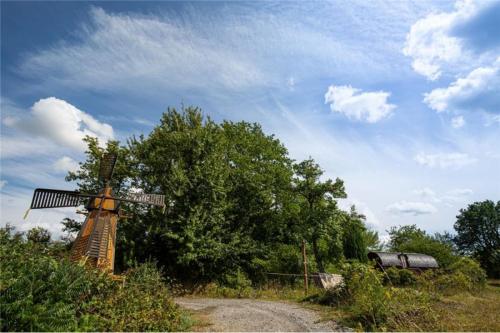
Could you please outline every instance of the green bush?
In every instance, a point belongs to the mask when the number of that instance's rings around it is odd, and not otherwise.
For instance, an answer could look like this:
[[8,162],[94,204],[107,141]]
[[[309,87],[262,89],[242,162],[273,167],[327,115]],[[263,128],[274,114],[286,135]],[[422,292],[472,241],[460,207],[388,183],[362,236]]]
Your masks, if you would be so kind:
[[343,307],[349,315],[346,324],[352,327],[358,327],[362,330],[400,330],[410,327],[415,330],[419,330],[422,322],[428,323],[434,320],[431,309],[431,296],[426,291],[409,288],[384,287],[384,279],[387,283],[388,276],[400,285],[413,283],[415,277],[412,272],[403,270],[389,270],[388,274],[384,274],[374,269],[370,266],[358,263],[344,265],[342,274],[344,279],[343,285],[319,294],[315,298],[311,296],[308,300],[326,304],[335,305]]
[[13,235],[10,228],[0,229],[0,326],[3,331],[97,331],[110,330],[114,331],[177,330],[184,328],[187,323],[184,316],[173,303],[160,274],[152,264],[146,264],[130,270],[125,274],[123,282],[113,281],[109,275],[65,260],[59,260],[50,255],[50,243],[26,241],[18,235]]
[[252,283],[250,279],[238,268],[235,273],[231,274],[225,274],[223,278],[220,282],[218,288],[221,295],[225,297],[249,297],[252,291]]
[[395,267],[391,267],[386,269],[383,276],[383,281],[385,285],[400,286],[409,286],[415,284],[416,280],[415,274],[410,270],[404,269],[400,269]]
[[430,270],[425,272],[418,277],[418,284],[421,289],[437,294],[451,295],[460,292],[473,292],[483,289],[486,285],[486,273],[477,262],[469,258],[463,257],[454,263],[446,270]]
[[475,288],[482,288],[486,286],[486,274],[485,270],[481,268],[480,264],[476,261],[470,258],[466,257],[462,257],[450,266],[450,271],[457,273],[461,273],[468,277]]

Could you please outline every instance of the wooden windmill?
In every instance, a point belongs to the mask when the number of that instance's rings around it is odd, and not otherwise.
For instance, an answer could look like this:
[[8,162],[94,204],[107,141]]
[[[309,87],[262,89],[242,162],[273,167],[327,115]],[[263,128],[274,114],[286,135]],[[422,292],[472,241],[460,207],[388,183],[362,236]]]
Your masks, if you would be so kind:
[[76,207],[86,203],[87,216],[74,242],[71,252],[71,261],[79,261],[84,258],[89,265],[112,273],[114,268],[115,248],[117,224],[120,214],[120,203],[124,202],[159,206],[165,208],[164,195],[136,193],[130,193],[124,198],[114,197],[110,182],[117,157],[115,154],[105,154],[100,162],[99,179],[103,184],[103,189],[97,194],[87,194],[74,191],[69,191],[49,189],[35,189],[30,209],[54,208],[63,207]]

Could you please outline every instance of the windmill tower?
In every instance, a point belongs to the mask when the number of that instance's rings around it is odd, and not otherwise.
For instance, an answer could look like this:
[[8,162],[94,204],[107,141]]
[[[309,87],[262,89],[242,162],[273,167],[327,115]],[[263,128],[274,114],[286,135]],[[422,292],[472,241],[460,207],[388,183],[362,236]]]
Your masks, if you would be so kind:
[[84,258],[89,265],[112,273],[114,268],[117,223],[120,216],[120,204],[124,202],[159,206],[165,208],[164,195],[136,193],[130,193],[124,198],[114,197],[110,182],[117,157],[115,154],[105,154],[100,161],[99,179],[103,184],[103,189],[96,194],[87,194],[74,191],[69,191],[49,189],[35,189],[30,209],[69,207],[76,207],[86,203],[87,216],[74,242],[71,252],[71,260],[77,262]]

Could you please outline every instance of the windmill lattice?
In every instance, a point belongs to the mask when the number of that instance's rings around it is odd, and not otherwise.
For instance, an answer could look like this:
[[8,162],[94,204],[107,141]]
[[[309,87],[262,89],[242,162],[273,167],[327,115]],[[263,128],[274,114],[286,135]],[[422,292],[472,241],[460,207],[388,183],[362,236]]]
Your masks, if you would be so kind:
[[97,194],[87,194],[74,191],[47,189],[35,189],[30,209],[54,208],[63,207],[77,207],[87,202],[86,206],[88,214],[74,243],[71,252],[71,261],[77,261],[86,258],[89,265],[113,273],[114,265],[117,222],[120,217],[120,202],[145,204],[165,207],[164,200],[164,195],[137,193],[130,193],[124,198],[114,197],[110,183],[117,157],[115,154],[105,154],[100,161],[99,180],[103,182],[103,189]]

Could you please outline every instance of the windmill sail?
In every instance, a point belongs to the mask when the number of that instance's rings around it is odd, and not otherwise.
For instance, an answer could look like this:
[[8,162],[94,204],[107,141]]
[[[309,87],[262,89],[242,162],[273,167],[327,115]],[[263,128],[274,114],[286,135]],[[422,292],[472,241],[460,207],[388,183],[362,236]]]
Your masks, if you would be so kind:
[[102,158],[100,162],[99,175],[99,180],[106,182],[110,180],[112,176],[114,169],[115,164],[117,159],[117,155],[112,153],[106,153]]
[[92,195],[82,194],[78,192],[74,191],[69,191],[49,189],[39,189],[35,189],[30,209],[55,208],[62,207],[76,207],[82,205],[86,199],[94,196]]
[[126,197],[124,198],[116,198],[116,201],[117,200],[134,203],[141,203],[150,205],[154,205],[162,207],[166,206],[165,205],[164,200],[165,202],[165,195],[154,194],[136,193],[128,193]]

